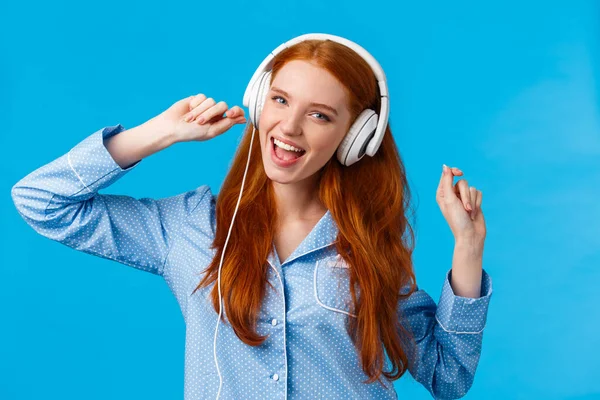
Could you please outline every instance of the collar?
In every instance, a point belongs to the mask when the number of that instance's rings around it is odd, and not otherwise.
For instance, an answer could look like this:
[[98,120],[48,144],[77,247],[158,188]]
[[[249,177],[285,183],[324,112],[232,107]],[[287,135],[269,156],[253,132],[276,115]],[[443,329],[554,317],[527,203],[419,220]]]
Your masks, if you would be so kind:
[[328,209],[326,212],[300,244],[286,260],[281,264],[273,242],[272,251],[269,255],[268,260],[272,265],[282,267],[292,262],[296,259],[318,250],[329,246],[335,243],[336,241],[339,230]]

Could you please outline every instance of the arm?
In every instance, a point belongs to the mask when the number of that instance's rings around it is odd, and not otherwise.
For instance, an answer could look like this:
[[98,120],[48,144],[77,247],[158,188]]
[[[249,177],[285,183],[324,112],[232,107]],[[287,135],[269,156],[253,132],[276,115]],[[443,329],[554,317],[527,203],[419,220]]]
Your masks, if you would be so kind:
[[156,200],[148,198],[136,199],[128,196],[98,194],[99,190],[112,184],[137,166],[142,158],[160,150],[173,142],[148,123],[126,131],[120,124],[98,130],[80,142],[67,153],[30,173],[14,185],[11,192],[13,201],[20,216],[38,233],[77,250],[106,258],[160,275],[168,253],[173,227],[180,216],[192,210],[206,192],[206,185],[174,197]]
[[492,280],[486,272],[482,269],[481,297],[469,298],[456,295],[450,284],[454,270],[447,273],[442,290],[440,301],[437,306],[431,297],[424,290],[417,290],[399,304],[399,315],[414,336],[414,342],[407,343],[406,348],[409,359],[408,369],[415,380],[419,382],[437,399],[456,399],[465,395],[471,387],[479,360],[482,345],[483,331],[486,321],[488,307],[492,292]]
[[464,237],[466,238],[459,237],[455,242],[452,265],[452,274],[451,287],[458,296],[473,298],[478,298],[481,291],[482,271],[482,261],[484,244],[482,239]]
[[153,119],[143,124],[125,131],[119,135],[107,134],[104,138],[104,144],[108,152],[111,157],[121,169],[128,169],[144,158],[162,150],[176,143],[175,136],[166,129],[159,126]]

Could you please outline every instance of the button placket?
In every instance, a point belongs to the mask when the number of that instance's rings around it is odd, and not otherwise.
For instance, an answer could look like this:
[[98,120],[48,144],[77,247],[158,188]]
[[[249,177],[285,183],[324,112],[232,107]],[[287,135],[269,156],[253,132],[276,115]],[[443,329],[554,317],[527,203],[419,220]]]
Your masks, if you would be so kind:
[[[283,330],[283,355],[284,359],[283,365],[286,369],[282,372],[287,376],[288,372],[287,358],[286,345],[286,323],[285,290],[282,277],[280,271],[273,264],[269,262],[270,266],[277,277],[281,290],[282,314],[282,318],[279,319],[283,322],[282,328]],[[288,379],[287,378],[282,381],[283,389],[285,395],[285,399],[287,399],[287,383]],[[277,382],[280,380],[280,376],[275,372],[270,378]],[[277,325],[279,321],[275,318],[272,318],[271,322],[272,326]]]

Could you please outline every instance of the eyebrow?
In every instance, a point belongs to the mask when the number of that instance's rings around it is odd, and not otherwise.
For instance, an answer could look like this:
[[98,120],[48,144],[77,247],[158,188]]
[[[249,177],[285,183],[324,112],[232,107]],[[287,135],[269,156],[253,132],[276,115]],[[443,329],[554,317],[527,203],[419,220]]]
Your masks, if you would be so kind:
[[[338,117],[338,113],[336,109],[328,105],[320,103],[311,102],[310,105],[312,106],[316,106],[324,108],[330,111]],[[271,90],[278,92],[289,98],[293,97],[283,90],[279,88],[273,86],[272,85]]]

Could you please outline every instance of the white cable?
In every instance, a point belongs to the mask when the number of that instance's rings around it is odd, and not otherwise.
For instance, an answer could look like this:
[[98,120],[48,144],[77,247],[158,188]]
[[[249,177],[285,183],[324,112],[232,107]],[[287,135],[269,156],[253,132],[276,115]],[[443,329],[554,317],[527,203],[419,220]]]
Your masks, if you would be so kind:
[[229,229],[228,233],[222,254],[219,268],[218,273],[218,278],[219,306],[219,313],[215,330],[213,353],[216,366],[219,377],[219,388],[216,400],[218,400],[220,395],[222,384],[222,377],[219,368],[216,353],[216,343],[217,339],[218,327],[221,318],[222,312],[222,304],[221,293],[220,280],[222,263],[223,261],[225,252],[238,208],[241,198],[243,191],[244,184],[249,164],[253,140],[255,129],[254,125],[249,147],[248,158],[240,192],[236,206]]

